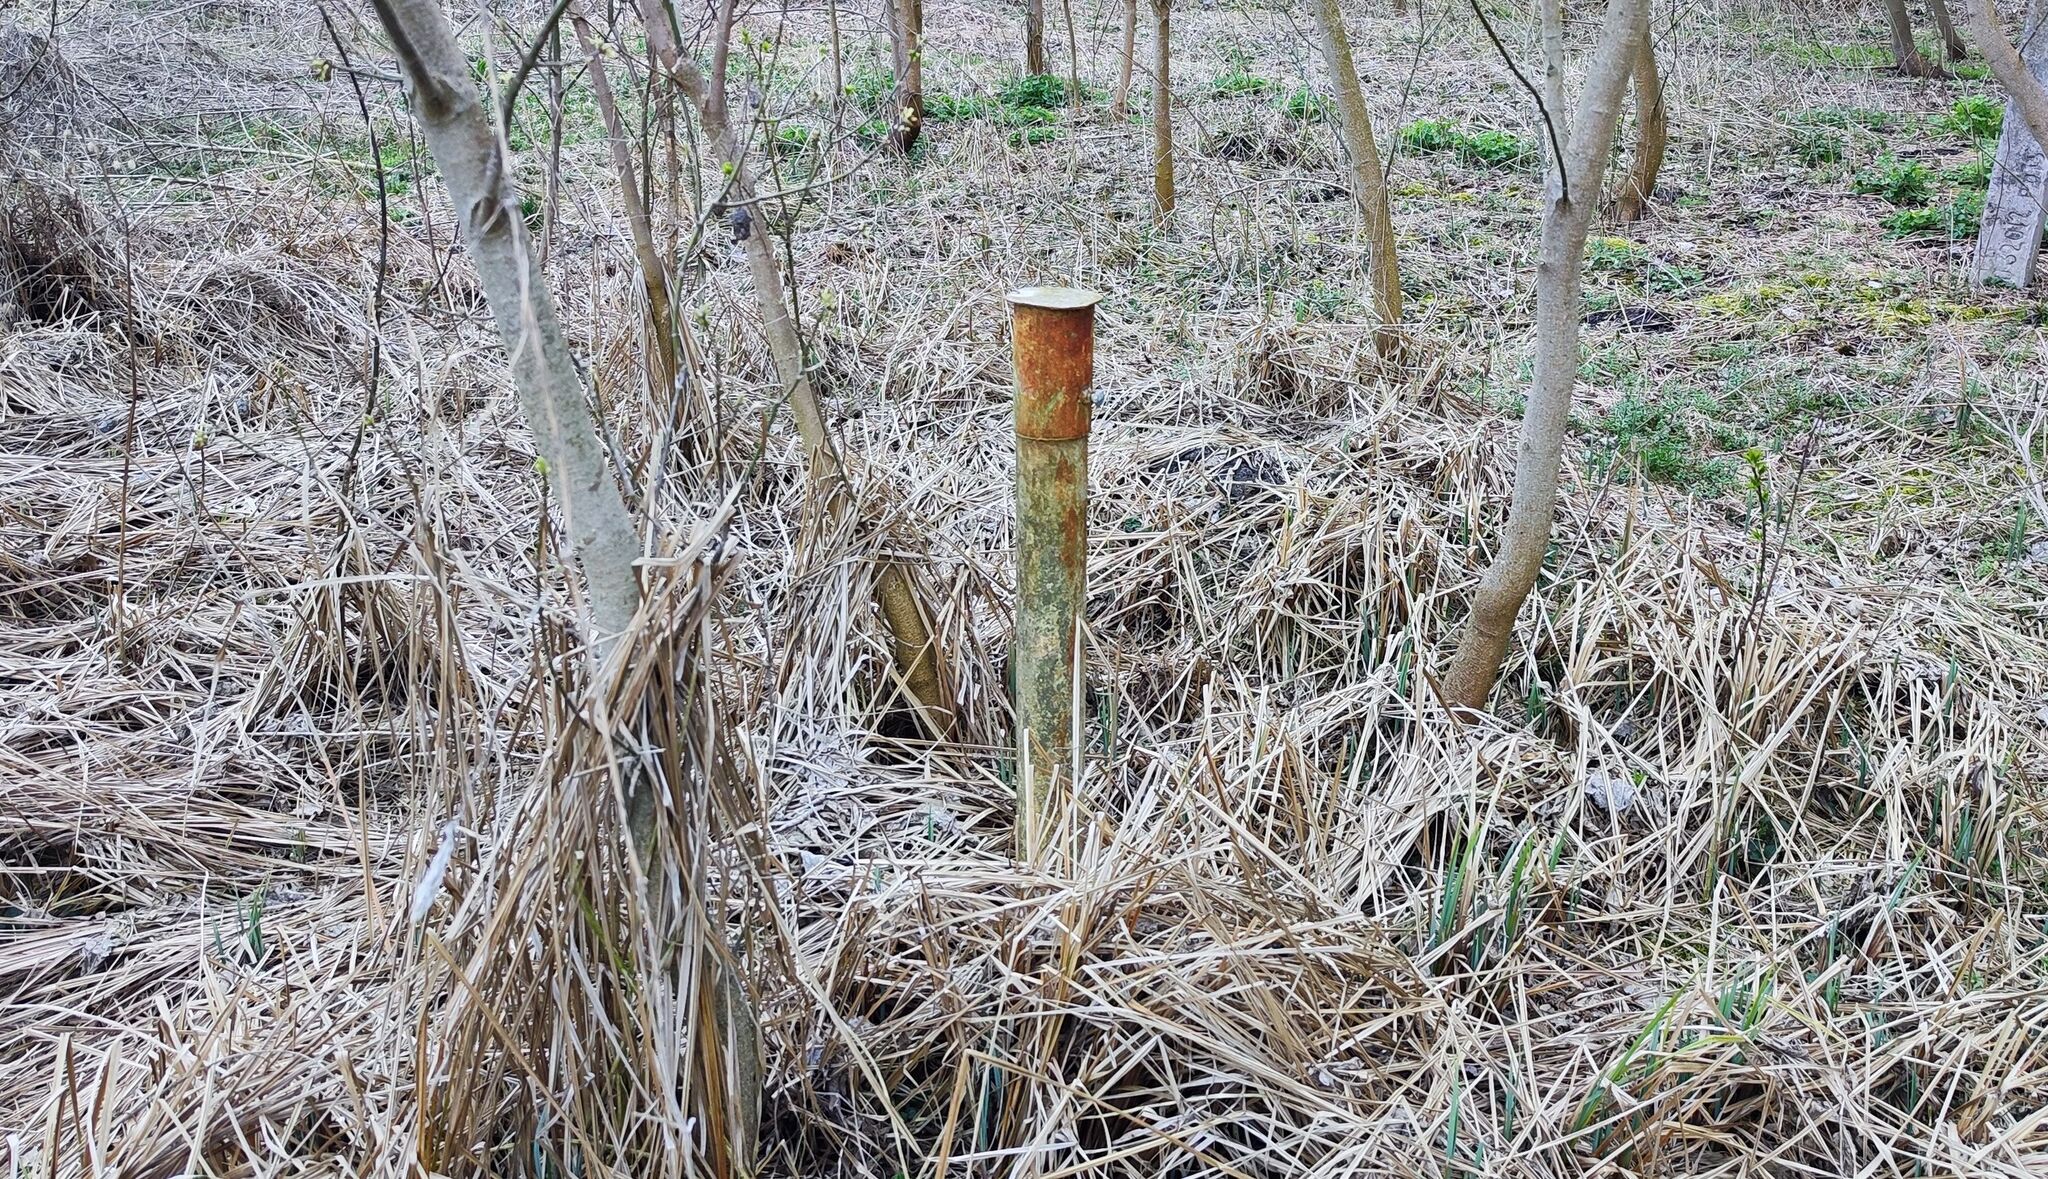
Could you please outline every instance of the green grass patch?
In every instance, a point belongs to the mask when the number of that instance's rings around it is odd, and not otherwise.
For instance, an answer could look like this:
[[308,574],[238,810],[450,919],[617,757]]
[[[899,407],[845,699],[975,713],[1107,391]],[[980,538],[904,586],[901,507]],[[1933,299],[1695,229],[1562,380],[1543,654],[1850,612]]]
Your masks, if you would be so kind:
[[1949,114],[1935,121],[1939,128],[1973,140],[1995,138],[2000,132],[2004,115],[2004,105],[1991,98],[1979,95],[1966,97],[1956,101]]
[[1953,199],[1924,207],[1900,209],[1880,219],[1880,223],[1892,237],[1905,239],[1917,238],[1955,240],[1976,237],[1982,218],[1985,196],[1981,190],[1964,190]]
[[1309,123],[1327,122],[1335,116],[1335,104],[1330,98],[1317,94],[1305,86],[1290,93],[1282,105],[1282,111],[1286,117],[1296,122]]
[[1262,94],[1275,89],[1275,84],[1269,80],[1246,70],[1241,66],[1237,66],[1211,80],[1209,91],[1212,97],[1233,97]]
[[1068,100],[1068,86],[1065,80],[1050,74],[1035,74],[1013,79],[1005,83],[998,92],[998,99],[1004,107],[1049,109],[1064,105]]
[[1928,205],[1933,196],[1935,175],[1925,163],[1884,157],[1868,168],[1858,172],[1854,179],[1854,191],[1859,194],[1880,196],[1895,207],[1912,208]]
[[1425,153],[1451,153],[1464,162],[1477,166],[1498,169],[1533,165],[1538,158],[1534,143],[1518,135],[1494,129],[1468,130],[1443,120],[1421,120],[1405,126],[1401,132],[1401,142],[1412,150]]
[[1720,420],[1722,405],[1709,391],[1678,385],[1672,388],[1630,391],[1587,427],[1595,459],[1602,465],[1621,464],[1635,468],[1648,480],[1669,485],[1693,494],[1716,495],[1731,489],[1737,482],[1738,466],[1716,447],[1726,450],[1745,440]]

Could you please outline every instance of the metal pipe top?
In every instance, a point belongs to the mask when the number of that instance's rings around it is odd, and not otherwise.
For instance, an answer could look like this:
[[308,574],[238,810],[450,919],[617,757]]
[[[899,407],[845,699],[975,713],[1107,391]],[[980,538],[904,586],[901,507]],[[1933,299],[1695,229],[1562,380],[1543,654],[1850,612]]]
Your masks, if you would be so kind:
[[1078,310],[1095,306],[1103,298],[1099,293],[1081,288],[1048,286],[1029,286],[1012,290],[1006,297],[1013,306],[1052,310]]
[[1016,431],[1019,438],[1052,441],[1086,439],[1092,417],[1093,339],[1095,308],[1101,297],[1093,291],[1060,287],[1025,287],[1011,292],[1013,357],[1016,380]]

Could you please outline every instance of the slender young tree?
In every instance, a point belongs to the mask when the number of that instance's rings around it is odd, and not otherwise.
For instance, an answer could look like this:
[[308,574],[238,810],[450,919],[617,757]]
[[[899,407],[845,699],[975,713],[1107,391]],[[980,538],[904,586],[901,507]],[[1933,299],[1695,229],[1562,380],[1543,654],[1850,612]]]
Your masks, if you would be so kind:
[[1944,71],[1927,60],[1918,50],[1905,0],[1885,0],[1895,67],[1900,74],[1912,77],[1945,77]]
[[[501,151],[498,130],[478,95],[473,73],[437,0],[372,0],[372,8],[395,50],[414,117],[449,191],[461,236],[476,269],[511,364],[514,388],[588,587],[593,648],[605,653],[631,625],[640,605],[639,531],[615,483],[521,211],[511,163]],[[698,1044],[674,1046],[687,1054],[700,1116],[732,1131],[705,1134],[713,1174],[730,1177],[750,1170],[755,1131],[748,1107],[758,1108],[760,1053],[757,1025],[743,988],[718,949],[699,943],[683,959],[665,964],[691,980],[688,993],[718,1013]],[[644,876],[659,885],[654,787],[647,783],[626,801],[625,827]]]
[[1045,14],[1044,0],[1027,0],[1024,31],[1025,69],[1028,75],[1040,75],[1048,72],[1045,58],[1044,43],[1044,32]]
[[660,406],[679,394],[680,351],[674,316],[670,270],[657,246],[632,155],[631,138],[618,109],[605,68],[604,57],[587,21],[578,13],[569,14],[581,49],[592,64],[588,75],[606,132],[647,305],[647,367],[650,389]]
[[1070,106],[1078,115],[1084,104],[1084,94],[1079,76],[1077,35],[1072,10],[1072,0],[1062,0],[1063,15],[1069,52],[1068,96]]
[[[841,456],[811,382],[774,246],[761,222],[761,202],[746,148],[746,128],[732,125],[726,94],[726,74],[737,0],[723,0],[712,28],[709,72],[676,45],[668,0],[637,0],[651,55],[664,75],[690,102],[725,179],[725,198],[735,239],[747,261],[772,359],[807,452],[811,477],[828,511],[845,510],[850,501]],[[887,562],[877,570],[876,591],[899,676],[932,731],[950,730],[953,715],[938,648],[911,580],[902,564]]]
[[1958,33],[1945,0],[1928,0],[1929,10],[1943,44],[1944,55],[1951,64],[1964,60],[1968,54],[1967,46]]
[[1648,0],[1608,0],[1600,41],[1589,66],[1575,117],[1567,121],[1562,106],[1562,22],[1557,0],[1545,0],[1546,92],[1546,140],[1552,132],[1547,205],[1543,213],[1536,279],[1534,374],[1523,418],[1510,511],[1499,550],[1482,577],[1468,619],[1441,687],[1446,704],[1475,710],[1485,707],[1511,641],[1516,616],[1539,574],[1554,522],[1563,443],[1578,371],[1585,241],[1602,193],[1602,180],[1638,46],[1647,35]]
[[1313,0],[1312,8],[1320,33],[1321,51],[1335,91],[1340,117],[1340,132],[1351,166],[1351,187],[1365,224],[1375,308],[1380,324],[1375,338],[1378,350],[1385,356],[1399,351],[1403,313],[1403,299],[1395,233],[1384,172],[1338,0]]
[[1175,202],[1175,180],[1171,115],[1170,56],[1170,16],[1172,0],[1151,0],[1156,26],[1153,117],[1155,202],[1157,214],[1162,220],[1172,212]]
[[1624,178],[1616,199],[1616,216],[1622,222],[1635,222],[1646,214],[1668,145],[1668,121],[1665,94],[1651,37],[1646,35],[1637,51],[1633,69],[1633,84],[1635,92],[1636,128],[1635,145],[1629,172]]
[[511,168],[500,153],[497,131],[437,0],[372,0],[376,15],[395,49],[413,114],[452,199],[458,228],[477,273],[511,366],[515,397],[534,440],[538,460],[583,573],[593,626],[592,645],[601,652],[629,625],[640,601],[635,565],[642,551],[639,530],[616,484],[519,205]]
[[1113,117],[1120,121],[1128,117],[1128,99],[1134,68],[1136,23],[1138,5],[1137,0],[1123,0],[1122,48],[1119,77],[1115,88],[1110,109]]
[[888,146],[895,154],[908,155],[919,136],[924,118],[924,102],[922,92],[923,39],[922,34],[922,0],[888,0],[891,17],[891,44],[895,81]]

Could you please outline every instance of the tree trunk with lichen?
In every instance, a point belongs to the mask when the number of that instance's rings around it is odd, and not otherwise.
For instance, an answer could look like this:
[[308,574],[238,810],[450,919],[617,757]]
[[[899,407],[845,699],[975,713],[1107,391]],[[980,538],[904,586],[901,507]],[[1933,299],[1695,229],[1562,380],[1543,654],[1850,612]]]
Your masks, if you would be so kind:
[[1339,111],[1341,137],[1351,164],[1351,187],[1365,224],[1375,310],[1381,323],[1374,339],[1382,356],[1399,351],[1403,298],[1395,232],[1384,172],[1338,0],[1314,0],[1313,13],[1321,34],[1320,42],[1325,65],[1330,75]]
[[[1440,685],[1444,703],[1456,708],[1484,709],[1513,637],[1516,617],[1539,575],[1554,521],[1564,438],[1578,372],[1584,249],[1638,44],[1647,36],[1648,0],[1609,0],[1599,46],[1588,69],[1575,119],[1565,126],[1561,107],[1551,104],[1563,153],[1551,157],[1550,198],[1542,220],[1536,284],[1534,375],[1523,418],[1510,511],[1500,548],[1483,575],[1455,653]],[[1546,78],[1563,75],[1560,39],[1546,37]]]
[[601,651],[629,626],[639,604],[639,585],[634,566],[641,553],[640,531],[618,488],[563,333],[546,278],[539,267],[494,125],[437,0],[372,0],[398,55],[411,110],[452,199],[458,226],[510,361],[515,394],[584,579],[593,623],[592,645]]
[[1044,48],[1044,0],[1027,0],[1024,36],[1025,70],[1028,75],[1040,75],[1047,72]]
[[1635,222],[1643,217],[1651,200],[1668,144],[1668,121],[1664,92],[1651,38],[1646,36],[1638,50],[1634,68],[1636,116],[1636,139],[1630,171],[1624,179],[1616,200],[1616,216],[1622,222]]

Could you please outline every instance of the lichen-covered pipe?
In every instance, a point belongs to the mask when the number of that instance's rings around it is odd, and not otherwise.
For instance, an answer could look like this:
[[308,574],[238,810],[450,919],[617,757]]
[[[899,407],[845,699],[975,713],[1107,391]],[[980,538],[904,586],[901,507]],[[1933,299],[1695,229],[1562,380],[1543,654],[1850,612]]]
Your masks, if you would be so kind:
[[1018,849],[1022,858],[1037,859],[1063,790],[1070,788],[1078,662],[1077,625],[1086,597],[1087,499],[1087,441],[1091,423],[1094,309],[1100,295],[1072,288],[1026,287],[1011,293],[1017,446],[1017,624],[1013,659],[1019,760]]

